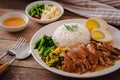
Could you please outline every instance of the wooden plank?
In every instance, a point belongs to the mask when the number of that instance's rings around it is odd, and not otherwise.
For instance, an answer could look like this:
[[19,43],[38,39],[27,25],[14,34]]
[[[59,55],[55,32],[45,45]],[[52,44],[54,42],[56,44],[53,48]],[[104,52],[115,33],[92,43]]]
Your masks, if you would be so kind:
[[70,78],[58,75],[53,73],[46,70],[36,69],[28,68],[14,67],[10,67],[9,70],[4,73],[0,76],[0,80],[120,80],[120,75],[119,77],[120,70],[117,71],[108,75],[100,77],[95,78],[83,79]]

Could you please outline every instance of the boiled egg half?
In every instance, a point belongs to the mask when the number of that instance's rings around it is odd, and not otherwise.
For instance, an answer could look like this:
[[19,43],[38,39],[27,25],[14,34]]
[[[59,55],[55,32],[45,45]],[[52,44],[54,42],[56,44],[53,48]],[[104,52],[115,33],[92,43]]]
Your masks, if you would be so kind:
[[96,28],[108,28],[108,25],[106,21],[100,18],[96,17],[92,17],[90,18],[86,21],[85,26],[89,29],[87,30],[91,31]]
[[91,35],[92,39],[97,40],[95,41],[105,42],[109,42],[113,40],[113,36],[112,35],[109,31],[108,29],[102,28],[95,28],[97,29],[93,29],[91,32]]

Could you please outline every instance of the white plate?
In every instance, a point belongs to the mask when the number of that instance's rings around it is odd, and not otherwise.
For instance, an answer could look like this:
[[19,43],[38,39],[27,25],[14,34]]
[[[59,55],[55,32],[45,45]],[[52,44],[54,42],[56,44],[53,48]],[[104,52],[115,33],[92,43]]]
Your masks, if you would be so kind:
[[[42,66],[46,69],[48,69],[48,70],[57,74],[69,77],[80,78],[84,78],[95,77],[104,75],[112,72],[115,71],[120,68],[120,61],[117,61],[114,66],[112,66],[103,70],[98,71],[94,72],[90,72],[82,74],[77,74],[73,73],[65,72],[61,70],[58,70],[58,69],[47,66],[41,59],[38,54],[38,52],[35,48],[34,50],[34,42],[45,34],[50,35],[54,34],[53,33],[56,29],[56,28],[65,23],[76,23],[85,24],[83,23],[87,20],[83,19],[70,19],[68,20],[64,20],[55,22],[45,26],[36,32],[34,36],[33,36],[30,44],[30,48],[32,52],[32,54],[35,60]],[[113,46],[114,46],[120,49],[120,37],[118,36],[120,33],[120,31],[117,29],[111,26],[109,26],[109,29],[112,33],[115,38],[113,42]]]

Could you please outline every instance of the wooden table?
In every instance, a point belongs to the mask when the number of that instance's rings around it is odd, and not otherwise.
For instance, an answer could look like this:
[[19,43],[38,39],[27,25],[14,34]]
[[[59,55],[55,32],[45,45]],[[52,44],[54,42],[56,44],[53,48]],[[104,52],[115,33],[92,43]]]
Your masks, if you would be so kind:
[[[0,76],[0,80],[76,80],[74,79],[76,78],[70,78],[58,75],[51,72],[47,70],[42,67],[34,60],[32,56],[30,56],[30,57],[24,60],[16,61],[11,65],[7,71],[6,71],[1,75]],[[30,42],[30,40],[36,31],[43,27],[45,25],[39,24],[37,23],[31,20],[30,20],[29,24],[28,24],[26,29],[22,31],[14,33],[11,33],[7,32],[0,28],[0,55],[1,55],[13,45],[20,36],[24,37],[28,39]],[[7,3],[7,1],[10,1],[8,0],[4,1],[0,1],[0,16],[6,13],[11,12],[17,11],[19,12],[23,12],[24,14],[24,11],[23,11],[26,5],[30,2],[32,1],[30,0],[31,1],[21,0],[11,0],[16,2],[14,3],[10,2],[10,4],[8,4]],[[120,80],[120,69],[112,73],[101,77],[85,79],[82,79],[81,80],[94,80],[94,79],[97,80]],[[64,15],[58,20],[68,19],[77,18],[79,19],[84,17],[79,16],[67,11],[65,11]],[[13,58],[15,57],[13,56],[9,56],[9,55],[5,57],[3,58],[5,59],[0,60],[0,64],[2,64],[12,59]],[[20,7],[18,7],[18,5],[23,5]],[[78,80],[80,80],[81,79],[79,79],[75,79]],[[3,5],[6,4],[8,5]],[[12,7],[11,5],[12,3]]]

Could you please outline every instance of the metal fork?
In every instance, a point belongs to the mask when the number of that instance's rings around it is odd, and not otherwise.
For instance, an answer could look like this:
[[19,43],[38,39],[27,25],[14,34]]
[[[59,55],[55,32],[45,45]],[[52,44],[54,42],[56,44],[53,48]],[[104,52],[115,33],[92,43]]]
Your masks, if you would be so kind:
[[21,37],[20,37],[16,43],[6,52],[4,54],[0,56],[0,60],[1,59],[8,54],[13,55],[15,55],[17,50],[22,46],[24,46],[27,41],[25,38]]

